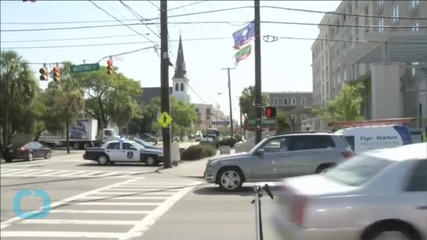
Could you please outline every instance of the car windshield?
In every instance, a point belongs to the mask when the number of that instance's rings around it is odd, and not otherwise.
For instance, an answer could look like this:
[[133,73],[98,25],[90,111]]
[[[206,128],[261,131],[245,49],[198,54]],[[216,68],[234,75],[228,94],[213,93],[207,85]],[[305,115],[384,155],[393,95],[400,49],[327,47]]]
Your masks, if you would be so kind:
[[381,172],[394,162],[386,159],[377,158],[365,155],[359,155],[341,164],[327,172],[323,174],[326,178],[346,185],[353,186],[360,186],[368,181]]
[[250,154],[254,154],[259,148],[259,147],[264,145],[267,140],[268,142],[269,138],[265,138],[252,148],[249,152]]
[[142,149],[146,147],[145,146],[137,141],[133,141],[133,142],[136,146],[138,149]]

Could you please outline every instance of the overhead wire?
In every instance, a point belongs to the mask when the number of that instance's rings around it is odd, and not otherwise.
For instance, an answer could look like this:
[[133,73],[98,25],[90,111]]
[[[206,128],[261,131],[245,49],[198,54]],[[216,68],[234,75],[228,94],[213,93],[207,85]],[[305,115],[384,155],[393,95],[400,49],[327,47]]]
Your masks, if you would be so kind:
[[3,41],[0,42],[4,43],[16,43],[35,42],[49,42],[56,41],[54,42],[63,41],[76,41],[85,40],[102,39],[106,39],[122,37],[131,37],[140,36],[137,34],[127,34],[123,35],[115,35],[99,36],[89,37],[71,38],[67,38],[47,39],[37,39],[23,40]]
[[[139,13],[134,10],[128,5],[121,0],[119,0],[122,5],[132,14],[136,17],[141,19],[141,21],[144,21],[145,19],[144,17],[139,14]],[[160,38],[160,35],[151,29],[149,26],[145,25],[144,26],[157,37]]]
[[[412,29],[414,26],[404,26],[386,25],[382,26],[378,25],[366,25],[344,24],[327,24],[317,23],[297,22],[275,21],[260,21],[260,23],[265,24],[293,25],[306,26],[317,26],[340,27],[368,28],[400,29]],[[112,27],[118,27],[125,26],[130,28],[130,26],[143,25],[159,25],[159,23],[140,23],[126,24],[122,23],[122,25],[113,25],[115,24],[107,25],[81,26],[70,27],[48,28],[32,28],[24,29],[1,29],[0,32],[20,32],[43,31],[69,30],[80,29],[84,29]],[[249,23],[246,21],[201,21],[197,22],[191,21],[182,21],[178,22],[169,22],[168,25],[178,24],[176,25],[184,24],[227,24],[232,25],[232,23],[241,23],[239,24]],[[427,29],[427,26],[419,26],[418,29]],[[143,34],[136,32],[140,35],[147,39]]]
[[145,39],[155,44],[157,44],[157,43],[153,41],[149,38],[137,31],[131,27],[127,24],[123,22],[119,19],[101,7],[100,7],[91,0],[88,1],[91,3],[97,8],[104,12],[111,17],[115,19],[123,25],[130,29],[134,32],[140,35],[141,36]]
[[203,1],[193,2],[195,3],[190,3],[185,5],[181,5],[181,6],[169,9],[167,10],[171,11],[176,10],[187,7],[197,5],[201,3],[207,2],[207,0],[201,0]]

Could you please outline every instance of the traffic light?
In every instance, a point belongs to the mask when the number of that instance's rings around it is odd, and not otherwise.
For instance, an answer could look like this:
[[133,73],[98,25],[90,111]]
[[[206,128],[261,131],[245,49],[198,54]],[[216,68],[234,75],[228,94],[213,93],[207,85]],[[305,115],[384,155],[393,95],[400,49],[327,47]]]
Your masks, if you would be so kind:
[[53,68],[53,80],[56,82],[60,81],[60,71],[59,66],[58,68],[57,66]]
[[42,81],[48,81],[48,70],[44,65],[43,67],[39,69],[39,73],[41,74],[39,78]]
[[265,112],[265,116],[269,118],[270,117],[276,117],[276,107],[266,107]]
[[112,74],[113,72],[113,62],[111,58],[107,61],[107,66],[108,64],[107,69],[107,74]]

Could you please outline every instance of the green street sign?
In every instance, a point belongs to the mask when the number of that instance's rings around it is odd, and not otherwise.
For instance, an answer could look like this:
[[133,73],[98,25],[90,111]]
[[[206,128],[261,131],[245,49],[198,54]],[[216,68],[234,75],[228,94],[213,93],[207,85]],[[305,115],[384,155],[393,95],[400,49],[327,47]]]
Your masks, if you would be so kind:
[[[263,128],[274,127],[276,126],[276,119],[274,118],[266,118],[261,120],[261,125]],[[248,126],[249,128],[253,128],[256,127],[256,123],[255,119],[248,119]]]
[[95,64],[91,64],[73,65],[71,67],[71,73],[78,73],[94,71],[98,71],[100,68],[100,67],[99,63],[93,63]]

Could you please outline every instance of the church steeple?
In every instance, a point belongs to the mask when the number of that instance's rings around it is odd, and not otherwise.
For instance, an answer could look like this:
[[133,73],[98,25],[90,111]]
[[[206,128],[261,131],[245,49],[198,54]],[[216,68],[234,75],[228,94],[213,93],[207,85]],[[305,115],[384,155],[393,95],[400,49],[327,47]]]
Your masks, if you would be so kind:
[[176,78],[180,78],[182,79],[187,78],[186,72],[187,74],[186,67],[186,66],[184,58],[182,43],[181,35],[180,34],[179,42],[177,58],[175,66],[175,72],[173,78],[178,79]]

